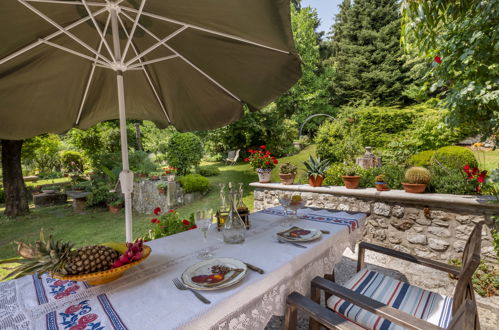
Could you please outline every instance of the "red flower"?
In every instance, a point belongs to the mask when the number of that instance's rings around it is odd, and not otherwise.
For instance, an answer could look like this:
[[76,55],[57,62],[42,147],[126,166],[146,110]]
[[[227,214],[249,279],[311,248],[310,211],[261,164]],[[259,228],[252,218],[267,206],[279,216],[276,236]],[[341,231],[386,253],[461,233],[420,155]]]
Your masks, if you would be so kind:
[[153,213],[156,215],[159,215],[157,214],[161,213],[161,208],[158,207],[154,209]]
[[250,152],[248,153],[253,153],[253,150],[251,149],[247,150]]
[[244,160],[245,162],[249,162],[249,158],[245,158]]
[[151,224],[152,223],[154,224],[158,222],[159,224],[159,221],[155,218],[151,220]]
[[477,179],[479,183],[483,183],[485,182],[486,174],[487,176],[487,171],[482,171],[479,175]]
[[167,212],[170,213],[175,213],[175,210],[171,209]]
[[265,162],[266,165],[270,165],[270,162],[268,161]]
[[441,57],[437,56],[436,55],[434,59],[437,64],[440,64],[442,61]]
[[271,152],[267,150],[265,154],[268,155],[272,154],[271,153]]
[[81,318],[78,321],[79,324],[87,324],[94,321],[98,318],[97,314],[88,314],[86,315],[85,315]]
[[262,149],[266,149],[266,146],[265,145],[261,145],[260,148]]
[[277,159],[273,159],[273,162],[274,164],[278,164],[278,160]]
[[474,167],[475,168],[472,168],[471,172],[474,176],[475,175],[479,172],[478,168]]
[[182,219],[182,223],[187,226],[190,225],[190,221],[187,220],[187,219],[184,219],[183,221]]
[[187,230],[192,230],[197,228],[197,225],[194,225],[192,226]]
[[469,171],[470,167],[467,163],[463,168],[464,171],[467,172]]
[[71,314],[75,313],[81,309],[81,305],[73,305],[69,306],[65,311],[65,314]]

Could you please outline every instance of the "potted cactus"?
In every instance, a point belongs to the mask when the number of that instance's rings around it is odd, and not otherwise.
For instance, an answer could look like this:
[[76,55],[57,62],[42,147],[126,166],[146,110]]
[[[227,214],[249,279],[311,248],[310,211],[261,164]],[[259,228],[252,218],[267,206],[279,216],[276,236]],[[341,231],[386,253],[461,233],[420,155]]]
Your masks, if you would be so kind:
[[354,165],[355,164],[351,164],[347,166],[346,166],[344,170],[345,175],[341,177],[344,183],[344,184],[347,189],[354,189],[358,188],[360,182],[361,176],[358,175],[359,170],[358,166]]
[[327,160],[321,160],[319,156],[316,160],[310,154],[309,160],[304,162],[306,168],[306,172],[308,176],[309,185],[313,187],[317,187],[321,186],[325,176],[325,173],[329,167],[331,161]]
[[293,184],[295,177],[297,173],[297,166],[294,165],[288,162],[282,165],[281,164],[279,176],[280,176],[281,183],[285,185],[289,185]]
[[390,190],[386,181],[385,180],[385,175],[382,174],[375,177],[375,186],[377,191],[386,191]]
[[405,174],[405,178],[406,182],[401,184],[404,186],[404,190],[409,193],[423,193],[425,190],[427,185],[431,179],[431,174],[429,170],[423,167],[412,167],[407,170]]

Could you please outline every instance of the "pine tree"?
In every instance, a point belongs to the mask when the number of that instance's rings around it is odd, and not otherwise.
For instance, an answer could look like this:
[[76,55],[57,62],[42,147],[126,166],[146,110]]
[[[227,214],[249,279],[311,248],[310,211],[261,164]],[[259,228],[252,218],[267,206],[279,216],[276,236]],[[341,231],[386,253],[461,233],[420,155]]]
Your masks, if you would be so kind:
[[333,33],[332,38],[334,52],[332,60],[337,70],[337,76],[331,87],[334,105],[341,105],[358,101],[372,102],[381,105],[388,105],[400,103],[404,101],[403,91],[408,81],[407,69],[404,65],[403,52],[400,46],[400,20],[399,5],[397,0],[356,0],[350,7],[350,1],[345,0],[337,17],[337,21],[332,29]]

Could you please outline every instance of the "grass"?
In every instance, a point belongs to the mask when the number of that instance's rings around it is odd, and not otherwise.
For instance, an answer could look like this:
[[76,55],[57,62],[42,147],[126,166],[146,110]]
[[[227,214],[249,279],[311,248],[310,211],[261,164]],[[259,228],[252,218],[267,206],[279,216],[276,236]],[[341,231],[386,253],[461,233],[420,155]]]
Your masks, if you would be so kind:
[[484,169],[490,172],[491,171],[497,168],[499,168],[499,149],[497,149],[493,151],[473,151],[481,169]]
[[[70,205],[39,208],[30,207],[30,214],[26,216],[10,219],[4,216],[0,216],[0,259],[16,257],[16,247],[13,241],[21,240],[27,242],[34,242],[38,237],[41,227],[46,234],[53,234],[56,239],[70,240],[75,243],[75,247],[113,241],[122,241],[125,235],[124,222],[124,209],[117,214],[112,214],[103,208],[90,208],[83,214],[77,214],[73,213]],[[193,212],[206,208],[217,209],[220,203],[218,184],[230,182],[236,183],[243,182],[245,191],[243,200],[249,208],[253,210],[253,190],[248,184],[258,180],[256,173],[245,163],[240,163],[231,166],[227,166],[221,163],[206,163],[202,165],[215,164],[219,166],[221,172],[218,176],[209,177],[211,189],[202,199],[190,204],[176,209],[181,216],[187,217]],[[152,215],[133,213],[133,231],[135,236],[143,236],[151,226]],[[300,166],[303,160],[307,159],[309,154],[315,152],[315,146],[310,146],[295,155],[280,159],[280,163],[288,161]],[[278,167],[273,172],[274,181],[278,181]],[[1,210],[4,205],[0,205]],[[0,279],[2,274],[0,270]]]
[[68,177],[62,177],[64,178],[47,179],[43,180],[39,180],[35,182],[29,181],[31,182],[26,182],[26,186],[31,186],[35,187],[39,185],[43,185],[56,184],[69,182],[72,180]]

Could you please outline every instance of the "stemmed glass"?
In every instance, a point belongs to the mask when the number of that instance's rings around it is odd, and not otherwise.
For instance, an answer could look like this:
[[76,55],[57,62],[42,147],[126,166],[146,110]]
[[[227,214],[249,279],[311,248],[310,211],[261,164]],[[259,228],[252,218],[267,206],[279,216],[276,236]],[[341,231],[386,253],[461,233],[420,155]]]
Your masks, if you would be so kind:
[[212,210],[202,210],[204,211],[199,211],[195,213],[195,222],[198,228],[201,232],[203,236],[203,240],[206,247],[202,250],[200,252],[197,257],[204,260],[209,259],[213,257],[213,255],[210,251],[207,246],[207,238],[208,232],[213,220],[213,214]]
[[279,202],[283,208],[284,210],[284,220],[279,224],[282,226],[286,227],[290,225],[291,223],[288,214],[288,208],[291,202],[291,194],[287,192],[279,192],[278,197]]

